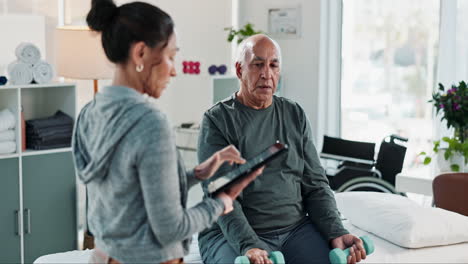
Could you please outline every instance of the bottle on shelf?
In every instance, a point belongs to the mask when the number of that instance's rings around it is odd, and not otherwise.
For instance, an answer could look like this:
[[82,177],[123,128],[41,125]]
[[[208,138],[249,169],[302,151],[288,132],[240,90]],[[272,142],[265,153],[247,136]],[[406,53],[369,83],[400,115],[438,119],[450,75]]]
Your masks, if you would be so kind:
[[24,116],[23,106],[21,106],[21,147],[22,151],[25,151],[26,149],[26,125],[25,121]]

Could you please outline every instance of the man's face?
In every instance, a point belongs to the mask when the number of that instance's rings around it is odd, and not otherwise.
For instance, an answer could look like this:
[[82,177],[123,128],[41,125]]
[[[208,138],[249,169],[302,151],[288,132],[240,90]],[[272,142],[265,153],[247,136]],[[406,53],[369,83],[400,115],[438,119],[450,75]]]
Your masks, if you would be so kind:
[[280,70],[279,53],[275,45],[268,39],[261,39],[246,50],[245,59],[244,63],[242,65],[238,64],[236,66],[237,74],[242,84],[241,87],[243,95],[250,101],[258,103],[266,102],[270,102],[274,93],[275,93],[280,75]]

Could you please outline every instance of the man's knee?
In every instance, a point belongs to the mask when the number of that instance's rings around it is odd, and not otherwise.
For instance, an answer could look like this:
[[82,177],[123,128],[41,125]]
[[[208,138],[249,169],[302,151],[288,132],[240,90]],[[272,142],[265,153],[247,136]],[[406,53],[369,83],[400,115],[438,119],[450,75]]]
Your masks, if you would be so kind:
[[315,227],[310,223],[309,223],[294,231],[287,239],[283,245],[282,250],[284,255],[287,263],[295,264],[296,263],[329,263],[328,253],[330,249],[328,243],[321,235]]
[[204,243],[204,245],[200,244],[200,253],[203,260],[204,264],[212,264],[216,263],[223,264],[232,264],[238,255],[236,252],[222,235],[221,236]]

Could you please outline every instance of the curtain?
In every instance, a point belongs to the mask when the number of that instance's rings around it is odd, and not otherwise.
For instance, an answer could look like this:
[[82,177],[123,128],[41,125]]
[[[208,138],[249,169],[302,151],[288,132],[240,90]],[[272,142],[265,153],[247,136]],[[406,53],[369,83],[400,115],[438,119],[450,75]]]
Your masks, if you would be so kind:
[[[440,38],[439,43],[438,69],[437,76],[438,83],[442,83],[446,88],[463,80],[468,82],[468,18],[466,15],[468,11],[468,0],[441,0]],[[434,134],[435,140],[445,136],[453,136],[453,129],[447,129],[445,122],[440,122],[440,116],[434,116]]]

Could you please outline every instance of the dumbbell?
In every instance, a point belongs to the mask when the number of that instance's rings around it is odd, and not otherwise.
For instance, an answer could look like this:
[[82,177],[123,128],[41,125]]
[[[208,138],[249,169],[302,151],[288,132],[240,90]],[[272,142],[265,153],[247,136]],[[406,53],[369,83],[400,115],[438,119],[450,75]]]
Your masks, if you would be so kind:
[[[344,250],[337,248],[334,249],[329,252],[329,259],[332,264],[338,264],[347,263],[347,258],[349,255],[349,248],[348,248]],[[369,255],[373,253],[375,248],[373,243],[371,239],[367,236],[363,236],[359,238],[362,240],[365,251],[366,251],[366,255]]]
[[[285,264],[285,262],[283,254],[279,251],[272,251],[274,252],[270,252],[268,257],[273,263],[274,264]],[[235,260],[235,264],[250,264],[249,258],[246,256],[238,256]]]

